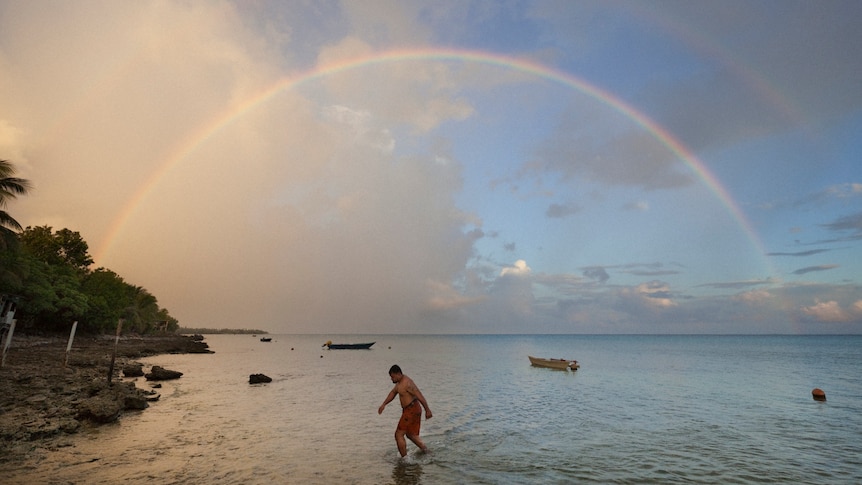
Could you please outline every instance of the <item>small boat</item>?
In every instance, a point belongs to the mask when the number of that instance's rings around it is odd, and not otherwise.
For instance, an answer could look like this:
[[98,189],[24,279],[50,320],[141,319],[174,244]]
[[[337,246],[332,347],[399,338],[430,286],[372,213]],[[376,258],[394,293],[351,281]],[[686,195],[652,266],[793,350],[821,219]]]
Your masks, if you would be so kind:
[[323,346],[331,350],[332,349],[368,349],[377,342],[364,343],[360,343],[354,344],[353,343],[347,344],[335,344],[331,341],[327,341]]
[[262,342],[271,342],[272,340],[272,338],[270,337],[261,337],[260,340]]
[[576,360],[556,359],[551,359],[539,358],[531,356],[527,356],[533,366],[564,370],[570,369],[573,371],[577,370],[580,366]]

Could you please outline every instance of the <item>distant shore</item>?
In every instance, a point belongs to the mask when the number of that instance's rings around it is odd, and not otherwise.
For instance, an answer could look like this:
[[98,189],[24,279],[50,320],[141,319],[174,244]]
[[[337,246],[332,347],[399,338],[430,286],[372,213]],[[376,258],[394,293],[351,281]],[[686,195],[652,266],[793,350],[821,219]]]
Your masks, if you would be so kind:
[[198,338],[182,335],[121,337],[116,348],[116,357],[109,385],[108,374],[115,345],[115,336],[77,336],[67,357],[68,337],[54,336],[47,337],[16,334],[6,356],[5,365],[0,370],[0,465],[35,451],[66,446],[68,437],[76,433],[83,427],[97,425],[87,411],[94,398],[119,401],[119,406],[129,409],[129,393],[143,394],[145,390],[123,382],[123,368],[144,357],[172,353],[209,353],[208,345]]

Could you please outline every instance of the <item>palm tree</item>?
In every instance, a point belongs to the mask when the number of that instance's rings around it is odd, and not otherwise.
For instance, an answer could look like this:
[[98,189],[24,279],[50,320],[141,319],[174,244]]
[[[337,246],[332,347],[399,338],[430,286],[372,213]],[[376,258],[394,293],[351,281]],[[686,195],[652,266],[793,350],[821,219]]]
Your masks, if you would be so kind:
[[26,195],[31,188],[31,183],[27,180],[13,177],[16,171],[12,164],[5,160],[0,160],[0,247],[4,248],[8,247],[15,239],[16,231],[22,230],[21,225],[4,210],[8,200],[17,198],[18,195]]

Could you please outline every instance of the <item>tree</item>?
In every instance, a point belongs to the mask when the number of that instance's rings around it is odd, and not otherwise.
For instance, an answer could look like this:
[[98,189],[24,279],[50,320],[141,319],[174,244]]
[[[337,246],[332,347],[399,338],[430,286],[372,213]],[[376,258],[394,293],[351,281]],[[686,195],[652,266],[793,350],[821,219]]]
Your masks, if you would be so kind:
[[84,330],[96,332],[108,332],[115,328],[118,319],[123,318],[125,322],[123,326],[123,330],[142,334],[151,333],[158,330],[173,331],[178,327],[178,322],[168,314],[167,310],[159,308],[156,297],[143,288],[129,284],[113,271],[103,268],[98,268],[85,276],[82,283],[82,292],[87,295],[89,307],[81,321],[85,322]]
[[11,285],[3,290],[14,294],[21,295],[22,299],[17,315],[22,327],[32,327],[42,330],[56,330],[68,327],[72,321],[79,320],[89,307],[86,295],[81,291],[80,272],[67,265],[51,265],[29,254],[20,251],[16,257],[22,279],[15,285]]
[[16,171],[10,162],[4,160],[0,160],[0,249],[5,249],[15,244],[16,231],[20,231],[22,229],[20,224],[5,211],[6,206],[9,200],[17,198],[18,195],[26,195],[31,188],[31,183],[27,180],[14,177]]
[[49,265],[66,265],[80,271],[87,272],[89,267],[94,263],[88,252],[88,245],[77,231],[73,231],[64,228],[54,233],[51,227],[47,226],[28,227],[19,235],[19,239],[26,251]]

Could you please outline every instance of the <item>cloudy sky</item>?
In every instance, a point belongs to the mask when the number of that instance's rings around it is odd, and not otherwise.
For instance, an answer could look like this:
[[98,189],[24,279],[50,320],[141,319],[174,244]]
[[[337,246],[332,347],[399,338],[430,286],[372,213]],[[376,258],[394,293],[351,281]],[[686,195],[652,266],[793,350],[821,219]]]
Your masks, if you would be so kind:
[[500,1],[87,1],[0,1],[0,159],[10,160],[36,189],[6,209],[25,226],[47,225],[81,232],[97,264],[150,291],[184,326],[254,328],[289,333],[862,333],[862,114],[862,3],[855,1]]

